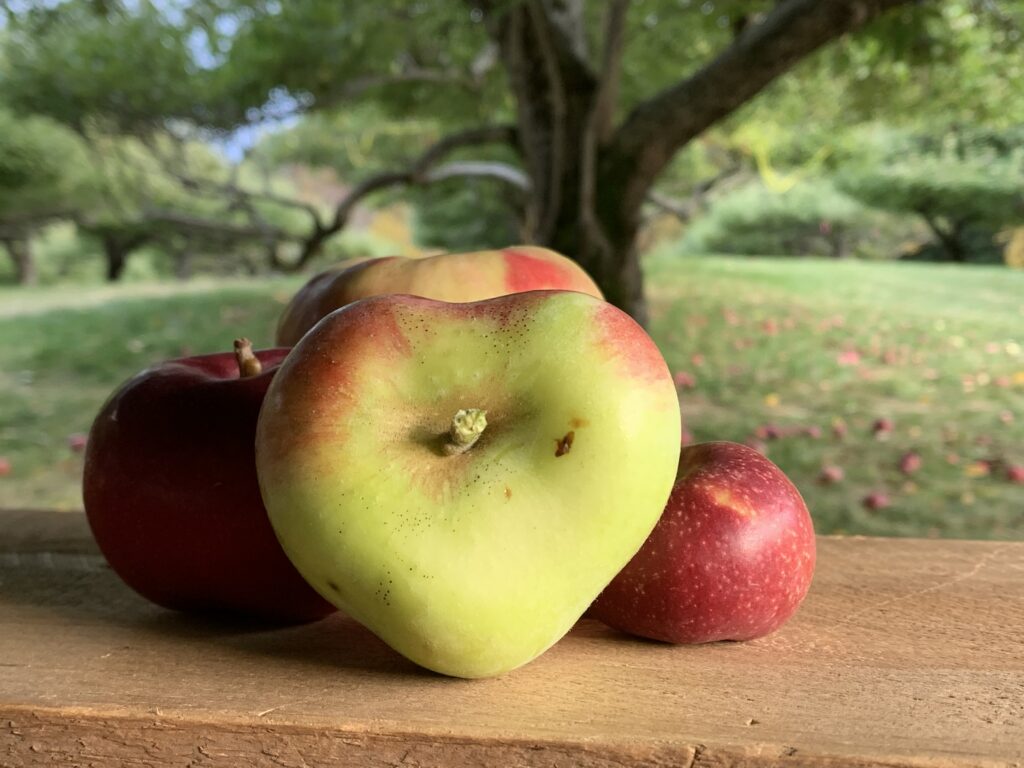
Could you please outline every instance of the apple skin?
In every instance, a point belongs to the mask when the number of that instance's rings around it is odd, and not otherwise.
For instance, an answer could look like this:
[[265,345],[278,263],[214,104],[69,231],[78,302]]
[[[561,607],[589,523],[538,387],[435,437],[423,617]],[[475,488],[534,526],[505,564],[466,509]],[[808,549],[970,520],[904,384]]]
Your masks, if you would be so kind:
[[162,362],[130,379],[109,398],[94,421],[86,444],[83,493],[87,518],[98,545],[114,571],[134,590],[160,606],[183,611],[240,615],[266,621],[294,623],[321,618],[335,609],[302,580],[276,541],[260,497],[255,469],[254,440],[257,418],[266,391],[287,348],[256,352],[264,372],[241,379],[235,356],[230,352]]
[[[331,313],[301,340],[279,371],[267,394],[257,429],[257,468],[264,500],[281,544],[310,584],[403,655],[426,668],[452,676],[475,678],[501,674],[530,661],[560,639],[641,545],[660,515],[672,487],[680,445],[680,412],[671,375],[655,344],[629,316],[603,301],[581,293],[537,290],[475,303],[445,303],[412,296],[375,296]],[[484,408],[488,422],[478,442],[461,454],[448,455],[443,448],[455,413]]]
[[777,466],[756,450],[733,442],[712,442],[685,446],[680,456],[677,478],[664,514],[642,548],[596,600],[588,615],[629,634],[672,643],[700,643],[723,640],[750,640],[773,632],[792,616],[809,589],[817,556],[811,517],[798,490]]
[[315,275],[297,293],[281,315],[276,339],[281,346],[292,346],[325,315],[356,300],[385,294],[408,294],[448,302],[472,302],[530,290],[554,289],[578,291],[603,299],[600,289],[577,263],[549,249],[531,246],[517,246],[500,250],[445,254],[422,258],[386,257],[366,260],[350,266],[330,269]]

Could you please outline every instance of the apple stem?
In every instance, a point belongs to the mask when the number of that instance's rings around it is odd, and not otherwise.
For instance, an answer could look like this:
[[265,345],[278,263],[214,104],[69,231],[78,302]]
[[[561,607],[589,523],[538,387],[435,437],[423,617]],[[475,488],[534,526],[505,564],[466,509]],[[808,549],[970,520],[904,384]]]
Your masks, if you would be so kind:
[[259,360],[254,354],[251,341],[246,338],[239,338],[234,341],[234,348],[235,356],[239,370],[240,379],[259,375],[262,371],[262,365]]
[[479,409],[460,409],[453,417],[447,440],[444,446],[445,454],[450,455],[456,455],[465,452],[477,442],[487,425],[486,411]]

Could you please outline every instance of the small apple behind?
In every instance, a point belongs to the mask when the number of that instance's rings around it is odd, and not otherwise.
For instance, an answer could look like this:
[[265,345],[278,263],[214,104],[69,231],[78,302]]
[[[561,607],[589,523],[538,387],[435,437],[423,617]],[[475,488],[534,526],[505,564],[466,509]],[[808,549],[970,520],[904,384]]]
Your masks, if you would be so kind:
[[474,303],[446,303],[410,296],[379,296],[353,303],[329,315],[299,342],[273,381],[260,416],[257,434],[257,468],[264,500],[282,546],[311,585],[409,659],[438,672],[459,677],[495,676],[530,661],[562,637],[646,539],[663,510],[675,476],[680,443],[680,412],[671,375],[657,347],[636,322],[610,304],[576,291],[531,291]]
[[289,349],[253,352],[247,340],[236,341],[236,352],[170,360],[140,373],[120,387],[103,406],[86,441],[83,492],[87,518],[100,549],[115,572],[132,588],[158,605],[177,610],[235,614],[278,622],[299,622],[321,618],[335,609],[302,580],[279,546],[260,497],[255,469],[254,438],[259,410],[268,386]]
[[587,273],[574,261],[552,250],[533,246],[516,246],[503,249],[466,253],[448,253],[422,258],[385,257],[366,260],[353,265],[331,268],[312,277],[297,293],[281,315],[276,339],[281,346],[294,346],[305,333],[327,314],[357,300],[379,295],[398,294],[414,295],[446,302],[473,302],[526,291],[554,289],[576,291],[603,298],[600,290]]
[[792,616],[810,588],[817,553],[811,517],[799,492],[780,469],[755,449],[732,442],[710,442],[682,448],[676,481],[664,513],[646,543],[598,597],[588,614],[612,627],[639,636],[674,643],[701,643],[722,640],[750,640],[773,632]]

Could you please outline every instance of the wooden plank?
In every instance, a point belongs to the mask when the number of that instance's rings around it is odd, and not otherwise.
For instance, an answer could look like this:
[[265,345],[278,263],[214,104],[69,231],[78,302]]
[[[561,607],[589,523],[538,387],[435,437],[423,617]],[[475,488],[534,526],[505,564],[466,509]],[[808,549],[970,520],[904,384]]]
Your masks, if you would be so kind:
[[[310,765],[765,766],[769,765],[1024,766],[1024,544],[822,538],[813,590],[798,615],[776,635],[753,642],[673,647],[628,638],[587,620],[536,662],[497,679],[470,681],[448,679],[419,670],[344,616],[286,629],[191,618],[151,606],[125,588],[96,558],[79,519],[21,516],[15,532],[10,516],[0,517],[0,609],[0,765]],[[45,530],[50,530],[61,557],[45,559]]]

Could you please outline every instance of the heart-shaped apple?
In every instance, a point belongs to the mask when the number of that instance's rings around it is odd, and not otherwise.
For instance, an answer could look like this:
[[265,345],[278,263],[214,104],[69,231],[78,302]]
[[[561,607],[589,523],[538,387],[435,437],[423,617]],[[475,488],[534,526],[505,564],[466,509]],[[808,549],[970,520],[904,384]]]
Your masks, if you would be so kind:
[[672,486],[681,443],[679,407],[672,377],[656,346],[634,320],[605,302],[580,293],[538,290],[470,304],[451,304],[407,296],[372,297],[332,313],[307,334],[283,364],[267,394],[257,427],[257,472],[270,519],[287,554],[310,584],[408,658],[435,671],[462,677],[494,676],[532,660],[564,635],[602,589],[638,549],[662,512]]
[[601,292],[589,275],[574,261],[552,250],[534,246],[517,246],[504,249],[466,253],[446,253],[424,258],[384,257],[366,260],[353,265],[332,268],[312,277],[296,294],[282,314],[277,331],[278,342],[283,346],[292,346],[320,319],[336,309],[360,299],[386,294],[408,294],[449,302],[473,302],[513,293],[546,289],[579,291],[601,298]]

